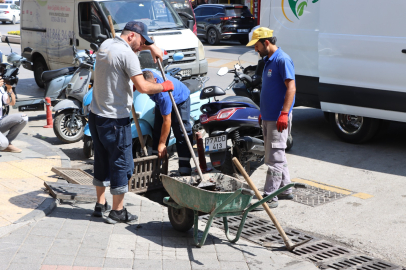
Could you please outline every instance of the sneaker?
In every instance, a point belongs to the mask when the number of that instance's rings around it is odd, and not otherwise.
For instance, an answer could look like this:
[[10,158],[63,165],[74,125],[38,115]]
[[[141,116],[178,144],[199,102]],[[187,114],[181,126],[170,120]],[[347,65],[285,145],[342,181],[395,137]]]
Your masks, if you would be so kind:
[[111,210],[108,217],[107,217],[105,221],[110,224],[123,223],[132,223],[137,221],[138,220],[138,216],[130,214],[125,207],[121,210]]
[[294,198],[293,194],[291,193],[287,194],[281,194],[277,195],[278,199],[283,200],[293,200]]
[[18,148],[13,145],[9,144],[8,147],[0,151],[5,152],[18,153],[22,152],[22,150]]
[[98,217],[103,217],[103,214],[108,211],[111,210],[111,206],[109,204],[108,206],[107,200],[104,205],[96,202],[95,208],[94,209],[93,216]]
[[267,202],[267,203],[269,207],[270,208],[274,208],[278,207],[278,201],[271,200]]

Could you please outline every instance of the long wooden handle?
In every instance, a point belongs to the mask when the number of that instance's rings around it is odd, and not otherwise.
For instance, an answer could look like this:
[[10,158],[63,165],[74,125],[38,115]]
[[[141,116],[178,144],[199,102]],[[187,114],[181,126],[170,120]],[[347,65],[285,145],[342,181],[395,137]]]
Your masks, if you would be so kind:
[[[285,233],[283,229],[274,215],[271,211],[269,207],[265,201],[262,205],[274,224],[282,238],[288,250],[293,250],[294,248],[293,244],[292,243]],[[244,177],[250,187],[254,192],[258,200],[262,200],[263,198],[262,196],[240,163],[236,157],[235,156],[232,160],[237,168],[241,173]]]
[[[144,156],[148,156],[148,153],[144,142],[142,133],[135,110],[134,105],[133,103],[132,106],[132,110],[131,108],[132,114],[136,128],[139,139]],[[115,31],[111,15],[108,15],[108,20],[110,28],[113,38],[115,38]]]

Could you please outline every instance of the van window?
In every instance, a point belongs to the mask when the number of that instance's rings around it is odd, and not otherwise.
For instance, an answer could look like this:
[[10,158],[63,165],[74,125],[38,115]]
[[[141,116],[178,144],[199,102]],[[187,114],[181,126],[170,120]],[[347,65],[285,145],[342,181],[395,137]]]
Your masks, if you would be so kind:
[[164,0],[135,0],[129,1],[108,1],[98,2],[106,16],[111,15],[112,17],[114,27],[116,31],[122,31],[127,22],[135,20],[145,23],[148,27],[148,31],[153,32],[162,29],[184,29],[185,27],[182,21],[171,5]]
[[202,8],[199,8],[194,10],[195,16],[202,16]]
[[100,25],[100,29],[102,34],[106,34],[106,32],[102,22],[100,14],[94,4],[90,2],[85,2],[83,3],[79,3],[79,35],[86,40],[90,42],[95,42],[97,41],[93,39],[91,35],[91,26],[92,24],[96,24]]

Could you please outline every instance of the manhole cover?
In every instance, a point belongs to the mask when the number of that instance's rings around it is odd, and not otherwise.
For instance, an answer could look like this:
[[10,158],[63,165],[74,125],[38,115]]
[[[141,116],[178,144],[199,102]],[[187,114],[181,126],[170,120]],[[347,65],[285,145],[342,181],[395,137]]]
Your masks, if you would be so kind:
[[[261,245],[264,243],[278,244],[282,244],[284,243],[282,238],[279,234],[275,226],[271,222],[257,217],[252,215],[248,215],[245,222],[244,227],[241,233],[241,237]],[[297,243],[312,239],[313,237],[304,234],[296,230],[293,230],[288,228],[284,228],[286,234],[293,243]],[[231,233],[236,234],[240,224],[242,217],[238,216],[236,217],[228,217],[228,222],[229,228]],[[223,222],[223,218],[215,218],[212,225],[221,229],[224,229]],[[209,217],[204,215],[201,219],[206,222]]]
[[339,199],[343,198],[351,194],[345,194],[331,191],[323,189],[317,187],[309,186],[308,188],[304,189],[294,189],[293,192],[294,197],[293,201],[314,207],[317,206]]
[[52,172],[56,173],[56,174],[64,179],[68,182],[73,184],[86,185],[93,185],[93,176],[87,173],[80,169],[68,168],[62,168],[52,167]]
[[327,262],[318,264],[319,269],[328,269],[343,270],[347,269],[372,270],[399,270],[403,269],[399,266],[396,266],[390,263],[380,260],[375,259],[367,256],[360,255],[349,257],[342,259],[336,260],[332,262]]
[[94,202],[97,200],[95,187],[91,186],[86,186],[74,184],[59,183],[51,182],[44,182],[45,187],[49,190],[51,196],[57,199],[64,200],[72,200],[79,201]]

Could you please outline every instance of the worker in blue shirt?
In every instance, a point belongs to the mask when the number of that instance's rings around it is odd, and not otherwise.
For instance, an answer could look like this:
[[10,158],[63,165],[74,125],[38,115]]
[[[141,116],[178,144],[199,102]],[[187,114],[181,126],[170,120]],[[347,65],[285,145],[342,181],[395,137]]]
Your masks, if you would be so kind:
[[[291,126],[292,114],[292,110],[294,103],[296,90],[294,65],[290,57],[280,48],[276,46],[276,37],[273,36],[273,30],[264,27],[260,27],[254,31],[251,40],[246,46],[255,45],[255,49],[264,60],[265,64],[262,76],[262,87],[260,99],[260,113],[259,123],[262,124],[265,150],[265,157],[264,162],[268,167],[264,189],[264,197],[285,186],[291,182],[285,152],[286,145]],[[270,208],[274,208],[278,206],[278,199],[293,199],[292,191],[289,189],[267,202]]]
[[[168,93],[160,93],[158,94],[149,95],[152,100],[156,103],[155,110],[155,118],[153,134],[153,153],[158,153],[158,157],[162,157],[168,153],[166,149],[169,137],[171,126],[176,139],[176,147],[178,155],[179,165],[179,171],[181,175],[191,175],[191,163],[190,165],[191,154],[188,147],[178,119],[175,113],[172,113],[172,103]],[[184,126],[188,135],[190,142],[193,142],[192,129],[190,122],[190,92],[186,85],[172,76],[166,75],[167,79],[173,83],[174,89],[172,93]],[[144,70],[143,75],[146,80],[153,83],[161,83],[165,80],[157,73],[150,70]]]

